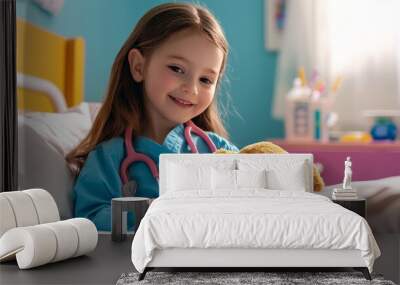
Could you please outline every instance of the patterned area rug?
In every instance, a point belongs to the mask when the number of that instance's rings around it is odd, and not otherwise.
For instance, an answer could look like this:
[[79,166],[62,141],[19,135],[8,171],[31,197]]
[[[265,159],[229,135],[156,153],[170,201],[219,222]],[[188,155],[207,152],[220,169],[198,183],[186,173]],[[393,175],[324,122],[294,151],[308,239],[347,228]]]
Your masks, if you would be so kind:
[[122,274],[116,284],[118,285],[149,284],[155,284],[160,285],[167,284],[178,285],[189,284],[221,284],[226,285],[241,284],[283,284],[287,285],[298,284],[325,284],[332,285],[363,284],[396,285],[392,281],[384,280],[382,276],[372,274],[373,281],[366,280],[361,272],[155,272],[149,271],[144,280],[138,281],[139,273],[132,273]]

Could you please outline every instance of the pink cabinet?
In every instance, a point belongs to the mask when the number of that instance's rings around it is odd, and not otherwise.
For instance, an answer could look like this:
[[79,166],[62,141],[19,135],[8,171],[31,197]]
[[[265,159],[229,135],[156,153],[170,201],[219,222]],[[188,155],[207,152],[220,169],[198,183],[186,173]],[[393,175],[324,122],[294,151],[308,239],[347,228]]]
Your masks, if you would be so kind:
[[327,186],[337,184],[342,182],[344,173],[344,162],[349,155],[352,159],[353,181],[360,181],[377,179],[387,177],[400,175],[400,142],[390,143],[372,143],[368,144],[354,143],[316,143],[318,142],[302,143],[290,142],[282,140],[274,140],[273,142],[291,153],[312,153],[314,156],[314,163],[321,163],[323,167],[322,176]]

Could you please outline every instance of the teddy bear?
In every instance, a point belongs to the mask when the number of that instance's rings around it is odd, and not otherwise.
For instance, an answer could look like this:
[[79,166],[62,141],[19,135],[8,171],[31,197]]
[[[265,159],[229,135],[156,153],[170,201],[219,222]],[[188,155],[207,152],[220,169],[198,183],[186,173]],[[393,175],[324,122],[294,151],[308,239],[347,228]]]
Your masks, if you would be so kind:
[[[279,146],[271,142],[265,141],[263,141],[246,146],[241,149],[240,149],[239,153],[253,154],[256,153],[276,153],[280,154],[289,153],[283,149]],[[313,188],[314,192],[319,192],[323,189],[325,185],[323,180],[318,170],[314,164],[313,169]],[[226,149],[219,149],[214,153],[219,154],[232,154],[237,153],[237,152],[225,150]]]

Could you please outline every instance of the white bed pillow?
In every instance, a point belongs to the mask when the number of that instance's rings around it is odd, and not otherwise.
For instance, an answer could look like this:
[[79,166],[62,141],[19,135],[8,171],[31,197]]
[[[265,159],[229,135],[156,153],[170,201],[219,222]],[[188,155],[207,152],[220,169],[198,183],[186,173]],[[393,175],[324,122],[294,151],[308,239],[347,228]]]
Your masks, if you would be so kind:
[[307,183],[306,178],[305,163],[298,163],[300,164],[295,164],[291,170],[287,172],[275,169],[269,170],[267,172],[268,189],[277,190],[301,191],[306,191],[306,187]]
[[232,169],[225,169],[215,168],[213,167],[211,173],[212,171],[212,189],[215,190],[235,190],[237,189],[236,176],[236,170]]
[[238,162],[238,169],[240,170],[255,171],[265,169],[266,173],[267,188],[273,190],[305,191],[307,191],[309,181],[306,176],[308,167],[305,161],[293,158],[282,159],[271,157],[267,158],[263,158],[240,160]]
[[236,174],[237,188],[264,188],[264,189],[268,188],[267,172],[266,169],[262,169],[264,170],[236,170]]
[[168,191],[174,191],[197,190],[210,190],[212,186],[211,179],[211,168],[204,166],[195,166],[191,165],[189,166],[182,164],[170,163],[168,166],[168,176],[167,185]]
[[224,169],[212,168],[212,186],[213,190],[237,190],[243,188],[267,188],[267,179],[266,170],[238,170]]

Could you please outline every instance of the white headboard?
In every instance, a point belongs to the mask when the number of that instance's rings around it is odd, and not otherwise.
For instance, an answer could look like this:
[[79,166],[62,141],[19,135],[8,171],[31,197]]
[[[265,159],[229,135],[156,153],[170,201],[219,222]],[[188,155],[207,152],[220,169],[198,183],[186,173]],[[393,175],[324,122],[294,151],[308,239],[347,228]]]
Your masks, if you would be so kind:
[[290,165],[303,162],[305,166],[305,188],[307,192],[313,192],[313,154],[162,154],[160,155],[159,174],[160,174],[159,181],[159,189],[160,195],[164,194],[167,188],[168,174],[168,169],[171,163],[184,165],[188,167],[209,165],[215,167],[229,169],[238,169],[238,164],[243,163],[261,162],[270,169],[274,170],[278,170],[285,164],[285,171],[290,171]]

